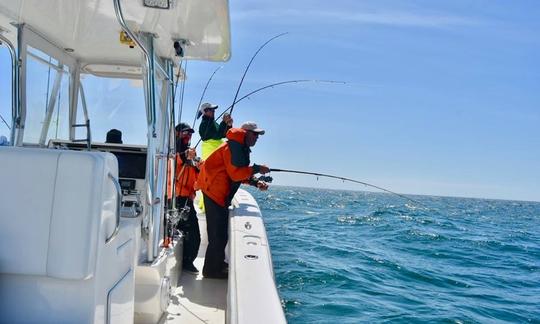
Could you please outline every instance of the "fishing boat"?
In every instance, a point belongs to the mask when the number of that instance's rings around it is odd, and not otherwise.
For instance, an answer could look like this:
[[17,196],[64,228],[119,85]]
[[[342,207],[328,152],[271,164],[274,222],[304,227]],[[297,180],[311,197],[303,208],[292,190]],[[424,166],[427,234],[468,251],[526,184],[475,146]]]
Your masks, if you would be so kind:
[[[0,146],[0,323],[285,323],[285,318],[275,283],[269,244],[257,201],[247,192],[239,189],[230,208],[228,256],[229,260],[229,280],[207,279],[182,272],[182,234],[175,235],[169,243],[164,229],[180,217],[173,205],[166,203],[166,184],[175,163],[168,163],[174,159],[175,82],[185,77],[179,62],[187,60],[225,61],[231,57],[228,0],[107,0],[0,0],[0,42],[11,52],[12,112],[10,146]],[[86,100],[85,91],[88,77],[94,81],[131,80],[142,83],[140,98],[144,109],[140,118],[146,120],[146,145],[96,142],[92,140],[98,122],[90,118],[95,107]],[[198,217],[203,238],[196,264],[200,267],[203,262],[205,247],[205,214],[199,211]],[[111,93],[99,93],[103,105],[112,100]],[[134,112],[116,117],[128,118]],[[39,89],[45,79],[48,86]]]

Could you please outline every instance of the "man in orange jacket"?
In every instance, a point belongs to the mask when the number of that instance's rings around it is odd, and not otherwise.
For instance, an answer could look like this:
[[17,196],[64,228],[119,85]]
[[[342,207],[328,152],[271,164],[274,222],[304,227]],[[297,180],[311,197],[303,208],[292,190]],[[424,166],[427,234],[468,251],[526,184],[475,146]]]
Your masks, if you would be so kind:
[[266,166],[254,164],[250,167],[250,148],[256,144],[259,135],[263,135],[265,131],[261,129],[253,122],[246,122],[239,128],[231,128],[226,135],[228,141],[224,143],[205,160],[201,167],[196,186],[202,190],[207,222],[208,243],[203,270],[204,278],[219,278],[224,279],[228,277],[228,269],[225,260],[225,249],[228,239],[228,207],[241,183],[246,183],[257,187],[261,190],[267,190],[268,186],[265,182],[257,180],[254,175],[258,173],[265,174],[271,170]]
[[175,189],[177,210],[188,217],[186,219],[181,219],[178,224],[178,229],[184,233],[183,257],[183,269],[187,272],[197,274],[198,270],[193,263],[197,256],[200,244],[200,232],[197,215],[193,203],[195,196],[195,191],[194,187],[198,174],[198,170],[197,163],[193,161],[195,160],[195,149],[189,148],[191,137],[194,131],[187,123],[180,123],[175,127],[177,140],[176,147],[177,152],[176,161]]

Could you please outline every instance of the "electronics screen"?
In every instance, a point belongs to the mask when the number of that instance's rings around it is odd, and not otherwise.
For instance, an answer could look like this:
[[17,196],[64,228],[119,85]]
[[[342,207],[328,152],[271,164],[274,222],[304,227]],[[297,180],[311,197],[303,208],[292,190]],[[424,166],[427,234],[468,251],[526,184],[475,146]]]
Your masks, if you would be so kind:
[[119,173],[119,178],[124,178],[145,179],[146,165],[146,154],[131,153],[125,152],[117,152],[111,151],[111,153],[115,155],[118,161]]
[[127,191],[131,191],[136,189],[136,180],[130,179],[126,179],[120,178],[119,181],[120,185],[122,190]]

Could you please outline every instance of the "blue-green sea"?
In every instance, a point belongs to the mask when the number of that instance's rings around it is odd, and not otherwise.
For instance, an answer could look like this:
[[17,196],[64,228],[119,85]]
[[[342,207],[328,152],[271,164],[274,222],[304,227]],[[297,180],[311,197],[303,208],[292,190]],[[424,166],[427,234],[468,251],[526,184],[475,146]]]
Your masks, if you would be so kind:
[[284,187],[273,186],[268,192],[252,192],[260,205],[270,241],[277,284],[288,323],[368,323],[392,322],[415,323],[540,323],[540,203],[496,200],[421,196],[412,197],[428,207],[417,206],[397,196],[379,193]]

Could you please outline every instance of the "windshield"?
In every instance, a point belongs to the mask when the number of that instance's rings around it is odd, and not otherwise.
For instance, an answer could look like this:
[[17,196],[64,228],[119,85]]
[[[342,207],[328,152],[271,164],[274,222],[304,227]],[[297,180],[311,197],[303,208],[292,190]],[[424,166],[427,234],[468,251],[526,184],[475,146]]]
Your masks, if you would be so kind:
[[[130,144],[147,145],[146,111],[145,113],[143,86],[142,81],[138,80],[130,80],[111,78],[97,77],[89,74],[85,74],[81,76],[81,84],[83,88],[86,101],[91,128],[92,138],[92,142],[105,142],[107,132],[112,129],[116,129],[122,132],[122,144]],[[79,97],[78,113],[77,114],[78,123],[84,123],[84,117],[81,100]],[[76,133],[77,138],[86,138],[86,130],[82,128],[77,128]]]
[[4,141],[8,141],[10,137],[10,130],[12,117],[11,106],[11,60],[9,52],[7,48],[3,46],[0,46],[0,71],[3,71],[2,76],[0,79],[0,145],[5,145]]
[[26,95],[27,101],[26,106],[27,112],[23,142],[33,144],[46,144],[49,139],[69,139],[69,69],[54,58],[34,48],[28,46]]

